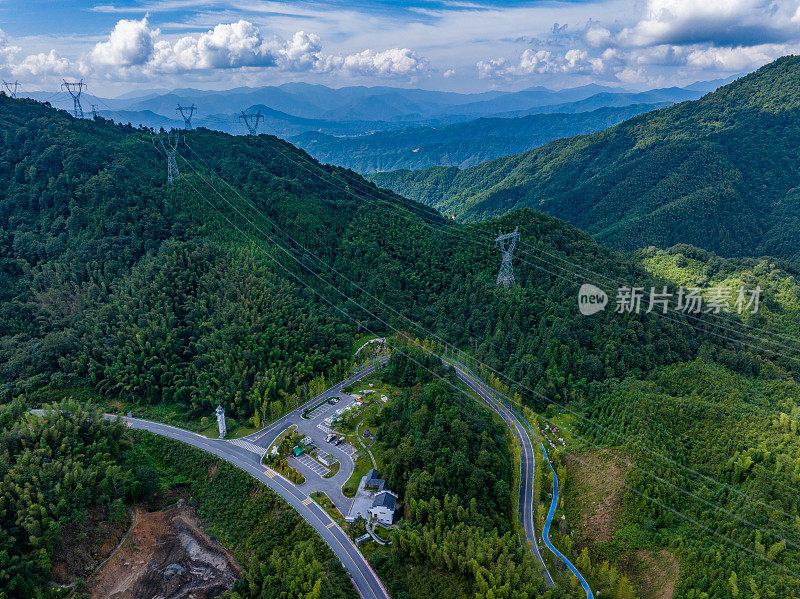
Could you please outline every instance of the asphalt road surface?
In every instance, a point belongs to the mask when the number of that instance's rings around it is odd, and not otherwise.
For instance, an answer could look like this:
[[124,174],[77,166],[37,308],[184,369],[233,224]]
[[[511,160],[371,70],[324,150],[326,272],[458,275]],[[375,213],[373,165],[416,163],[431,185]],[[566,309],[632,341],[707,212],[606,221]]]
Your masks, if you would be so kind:
[[[366,363],[345,380],[333,386],[279,419],[256,432],[235,441],[239,443],[245,442],[261,448],[264,453],[279,435],[294,424],[299,432],[312,438],[313,443],[320,449],[336,458],[340,464],[338,472],[330,478],[323,478],[316,469],[304,460],[289,458],[290,465],[302,473],[306,479],[304,486],[314,491],[324,491],[343,515],[348,515],[353,499],[343,495],[342,488],[355,470],[354,457],[355,449],[345,444],[337,446],[324,441],[328,433],[319,426],[327,416],[332,416],[335,410],[353,399],[341,392],[345,388],[373,373],[378,364],[385,364],[389,356],[381,356]],[[325,404],[312,412],[309,419],[302,417],[305,410],[336,396],[341,400],[333,406]]]
[[121,418],[129,428],[144,430],[166,437],[181,441],[208,452],[235,465],[272,489],[293,507],[316,531],[333,551],[350,575],[354,585],[364,599],[388,599],[389,595],[376,574],[352,541],[332,518],[307,495],[278,473],[261,465],[259,456],[251,451],[225,440],[211,439],[189,431],[159,423],[133,418]]
[[450,359],[445,360],[455,368],[457,376],[480,396],[504,421],[517,438],[521,447],[521,468],[519,506],[519,516],[523,524],[525,534],[530,543],[533,551],[541,565],[547,586],[553,586],[553,580],[542,558],[537,541],[537,535],[534,525],[534,512],[533,483],[535,467],[534,447],[531,439],[523,424],[512,410],[498,399],[494,393],[464,365]]

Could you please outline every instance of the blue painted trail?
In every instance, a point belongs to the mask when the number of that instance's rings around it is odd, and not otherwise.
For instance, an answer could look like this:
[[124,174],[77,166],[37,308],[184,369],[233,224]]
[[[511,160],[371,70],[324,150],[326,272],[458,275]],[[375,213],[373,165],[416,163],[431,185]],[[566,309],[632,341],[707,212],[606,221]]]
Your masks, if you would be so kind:
[[[542,538],[546,547],[558,558],[562,560],[579,581],[584,589],[588,599],[595,599],[589,584],[574,565],[554,546],[550,540],[550,529],[553,517],[557,507],[559,487],[558,484],[558,478],[543,444],[540,442],[543,456],[549,467],[553,476],[553,497],[544,527]],[[530,432],[533,437],[535,437],[532,427],[525,418],[510,405],[496,392],[483,382],[472,371],[469,367],[451,358],[447,358],[442,356],[437,356],[444,360],[457,365],[466,371],[475,379],[482,382],[484,386],[497,400],[501,402],[523,422]]]
[[579,580],[587,595],[587,599],[593,599],[594,597],[590,587],[588,583],[573,564],[556,548],[552,544],[550,540],[550,529],[552,521],[558,502],[558,478],[545,449],[544,445],[540,442],[544,458],[551,470],[553,477],[553,499],[545,523],[543,533],[543,540],[545,544],[556,556],[562,560],[577,578]]

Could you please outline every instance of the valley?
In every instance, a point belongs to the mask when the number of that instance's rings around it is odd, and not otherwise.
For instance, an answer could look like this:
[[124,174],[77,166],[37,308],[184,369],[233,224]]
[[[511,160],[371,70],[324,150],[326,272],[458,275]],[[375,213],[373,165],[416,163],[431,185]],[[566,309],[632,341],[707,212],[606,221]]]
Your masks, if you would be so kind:
[[[269,597],[483,598],[800,597],[800,503],[794,490],[800,478],[797,304],[800,293],[792,197],[797,171],[791,155],[799,62],[788,56],[694,101],[667,107],[607,106],[596,132],[558,138],[535,149],[486,161],[469,151],[462,160],[478,166],[359,175],[349,166],[334,166],[274,135],[237,135],[204,127],[182,129],[171,156],[148,129],[100,118],[81,119],[32,99],[0,97],[0,225],[0,397],[0,598],[154,592],[187,565],[218,564],[206,591],[226,599]],[[525,118],[540,130],[549,115],[570,127],[576,122],[544,107],[595,99],[596,89],[487,94],[480,99],[397,91],[393,111],[366,89],[359,102],[339,103],[345,92],[313,88],[319,104],[299,104],[295,88],[269,90],[306,119],[396,119],[408,114],[453,120],[425,133],[438,143],[465,124],[458,115],[542,109],[542,113],[490,119],[510,132]],[[192,508],[164,527],[191,529],[194,542],[171,545],[125,588],[115,586],[122,575],[74,576],[69,590],[52,586],[59,536],[88,520],[116,541],[129,513],[151,506],[151,518],[172,518],[165,501],[178,495]],[[579,311],[580,292],[588,284],[609,302],[590,315]],[[720,298],[720,288],[761,293],[753,310],[736,310],[736,293]],[[329,146],[351,161],[388,153],[367,143],[360,158],[351,146]],[[371,522],[350,516],[356,497],[370,499]],[[92,572],[106,552],[88,548],[83,569]],[[693,312],[681,304],[688,290],[706,308]],[[655,310],[655,290],[681,289]],[[153,109],[175,100],[159,94],[140,103]],[[624,301],[633,288],[641,290],[641,310]],[[685,90],[652,95],[662,98],[694,97]],[[411,135],[406,126],[371,137]],[[217,439],[216,409],[226,427]],[[514,246],[497,248],[513,232]]]

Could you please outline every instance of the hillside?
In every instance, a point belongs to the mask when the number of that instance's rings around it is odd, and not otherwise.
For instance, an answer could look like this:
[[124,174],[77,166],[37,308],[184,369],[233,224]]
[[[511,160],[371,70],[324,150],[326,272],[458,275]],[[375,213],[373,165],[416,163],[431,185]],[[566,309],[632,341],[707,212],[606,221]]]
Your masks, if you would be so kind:
[[288,140],[304,149],[321,162],[334,164],[365,173],[396,169],[419,169],[437,165],[467,167],[495,158],[523,152],[559,138],[599,131],[631,117],[657,108],[661,105],[639,104],[616,108],[603,108],[576,114],[539,114],[517,118],[482,118],[452,125],[409,128],[398,131],[386,131],[353,137],[336,137],[315,132],[308,132]]
[[374,175],[373,181],[466,221],[484,220],[523,206],[534,207],[568,221],[591,233],[600,241],[626,250],[651,245],[666,247],[683,242],[730,256],[772,255],[794,259],[800,258],[797,215],[800,162],[795,149],[800,141],[800,119],[796,118],[800,97],[800,57],[784,57],[696,101],[684,103],[635,117],[613,128],[591,135],[556,141],[535,150],[466,169],[439,168],[418,172],[401,171]]
[[[296,406],[322,381],[339,381],[351,366],[352,341],[360,331],[392,333],[395,328],[433,343],[436,335],[515,381],[508,392],[541,414],[586,413],[593,419],[575,428],[586,442],[625,446],[634,464],[665,476],[661,482],[637,473],[629,487],[666,507],[632,493],[624,495],[625,518],[611,545],[591,548],[592,580],[610,583],[608,560],[621,569],[632,551],[670,548],[682,563],[678,589],[683,596],[725,596],[734,570],[743,588],[767,589],[763,596],[797,596],[800,559],[794,519],[800,507],[796,489],[800,453],[795,354],[773,360],[762,342],[732,334],[709,334],[710,315],[691,321],[681,315],[599,313],[589,318],[576,311],[576,289],[588,279],[633,282],[646,288],[696,277],[696,253],[670,267],[671,256],[620,254],[569,224],[526,208],[491,221],[468,225],[453,223],[432,209],[379,189],[346,169],[320,165],[305,153],[272,136],[236,137],[203,129],[184,133],[179,143],[179,178],[173,188],[165,185],[166,160],[152,145],[150,132],[105,121],[78,120],[36,102],[0,97],[0,300],[0,387],[2,402],[18,402],[8,428],[23,429],[21,401],[75,395],[87,402],[130,406],[153,418],[170,409],[196,421],[220,403],[233,419],[257,426]],[[416,599],[430,596],[430,588],[413,584],[413,571],[433,566],[459,582],[454,595],[508,597],[565,595],[567,591],[544,591],[535,575],[521,581],[507,574],[529,572],[530,553],[520,552],[506,514],[496,514],[512,482],[510,465],[497,463],[500,430],[476,404],[454,403],[447,388],[423,371],[421,377],[401,377],[402,401],[384,413],[382,443],[394,450],[386,477],[415,499],[417,511],[378,570],[397,589]],[[796,272],[770,261],[721,265],[702,284],[722,280],[771,281],[786,294],[770,299],[768,312],[745,317],[751,327],[783,326],[795,314]],[[494,236],[518,226],[523,238],[514,265],[516,284],[506,291],[496,285],[499,256]],[[25,521],[34,543],[17,548],[18,520],[0,520],[2,547],[34,560],[39,542],[50,556],[55,529],[40,542],[36,521]],[[250,565],[240,597],[256,597],[284,557],[267,566]],[[499,482],[489,491],[483,474],[454,479],[444,466],[448,456],[458,456],[460,472],[490,470]],[[738,514],[739,519],[677,493],[668,483],[680,484]],[[682,461],[665,468],[636,444],[680,455]],[[1,490],[16,498],[31,473],[14,471]],[[723,481],[739,493],[727,493],[686,472],[681,465]],[[17,449],[15,432],[4,439],[0,476]],[[723,532],[752,553],[709,534],[683,517]],[[603,583],[603,597],[631,597],[630,588]],[[773,509],[768,523],[760,506],[742,499],[742,495],[762,497]],[[748,434],[714,430],[722,415]],[[219,523],[233,538],[244,526],[233,517]],[[472,564],[471,557],[490,570],[499,565],[495,578]],[[757,535],[741,518],[764,523]],[[35,573],[45,579],[49,564],[43,559]],[[563,548],[574,559],[582,547],[570,545]],[[764,565],[765,554],[788,570]],[[63,521],[80,519],[74,510]],[[729,327],[740,326],[734,312]]]

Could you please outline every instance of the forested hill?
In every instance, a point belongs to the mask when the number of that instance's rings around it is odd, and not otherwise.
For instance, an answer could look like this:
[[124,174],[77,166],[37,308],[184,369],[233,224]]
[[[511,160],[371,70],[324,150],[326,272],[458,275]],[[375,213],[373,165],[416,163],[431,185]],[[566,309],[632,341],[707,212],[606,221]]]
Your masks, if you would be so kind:
[[687,243],[730,256],[772,255],[800,259],[800,207],[796,188],[800,187],[800,111],[800,57],[789,56],[778,60],[702,98],[641,115],[600,133],[556,141],[524,154],[496,160],[461,171],[454,168],[435,168],[419,172],[399,171],[372,176],[375,182],[466,221],[484,220],[523,206],[535,207],[570,222],[594,235],[600,241],[625,249]]
[[634,104],[622,107],[605,107],[586,112],[572,113],[537,114],[515,118],[481,118],[466,122],[447,125],[405,128],[398,131],[383,131],[366,135],[338,136],[312,131],[290,138],[291,142],[307,151],[321,162],[336,164],[364,173],[398,169],[419,169],[437,165],[471,166],[496,158],[526,151],[558,138],[599,131],[631,117],[664,105],[660,104]]
[[[691,357],[703,341],[672,321],[601,316],[585,320],[573,305],[580,273],[565,277],[531,256],[517,267],[518,288],[506,294],[494,285],[500,258],[493,241],[497,228],[520,226],[523,236],[551,254],[616,278],[650,280],[631,260],[597,245],[590,237],[557,220],[527,210],[485,225],[466,227],[446,221],[433,210],[378,189],[350,171],[321,166],[302,152],[271,136],[235,137],[206,130],[186,132],[180,143],[178,165],[182,173],[174,189],[165,183],[166,160],[153,146],[149,132],[100,121],[78,120],[33,101],[0,98],[3,141],[0,194],[2,305],[0,360],[3,389],[10,394],[42,384],[90,384],[102,393],[145,402],[184,405],[188,414],[203,414],[220,402],[234,417],[268,419],[306,395],[322,375],[336,378],[347,368],[352,340],[360,328],[387,332],[386,322],[424,337],[433,332],[483,358],[525,384],[566,399],[570,388],[598,378],[646,372],[653,365]],[[536,326],[555,319],[559,326]]]
[[[626,538],[603,559],[621,559],[628,551],[670,547],[681,559],[680,597],[725,596],[733,570],[744,584],[772,589],[761,596],[797,596],[800,553],[782,543],[771,526],[792,528],[800,506],[797,494],[776,491],[800,481],[800,433],[787,420],[800,417],[793,353],[775,365],[758,340],[737,344],[678,314],[670,317],[603,312],[586,318],[577,311],[576,294],[580,283],[609,279],[649,288],[675,276],[701,285],[708,281],[695,256],[621,255],[564,222],[526,208],[485,223],[457,225],[429,208],[380,189],[345,169],[322,166],[292,146],[271,136],[235,137],[202,129],[183,133],[178,146],[180,177],[172,188],[166,184],[166,159],[152,144],[150,132],[103,121],[79,120],[32,101],[0,97],[0,399],[5,402],[35,389],[176,410],[190,419],[209,414],[221,403],[232,418],[257,425],[284,412],[350,368],[354,337],[365,330],[391,334],[393,327],[420,338],[441,337],[518,382],[511,389],[531,408],[568,403],[604,427],[579,431],[609,446],[622,441],[600,434],[610,429],[684,459],[686,464],[779,508],[755,543],[750,528],[699,503],[687,508],[684,496],[641,476],[631,478],[631,487],[666,504],[665,510],[634,496],[625,496]],[[768,303],[769,311],[747,320],[754,327],[786,323],[785,303],[797,314],[795,271],[774,274],[775,265],[765,260],[734,274],[737,265],[720,266],[715,277],[780,290]],[[507,290],[495,285],[500,258],[493,238],[518,226],[523,238],[514,265],[516,284]],[[427,407],[451,403],[434,390],[427,397],[413,395],[395,417],[421,433]],[[677,484],[698,486],[677,469],[652,464],[630,444],[631,460]],[[739,551],[671,513],[686,508],[693,520],[720,530],[757,553]],[[737,496],[696,489],[738,511]],[[496,581],[481,581],[482,596],[503,596]],[[787,571],[763,566],[763,549]],[[431,499],[446,491],[418,486]],[[757,521],[753,508],[743,507],[743,516]],[[732,424],[719,431],[721,416]]]

